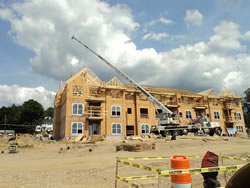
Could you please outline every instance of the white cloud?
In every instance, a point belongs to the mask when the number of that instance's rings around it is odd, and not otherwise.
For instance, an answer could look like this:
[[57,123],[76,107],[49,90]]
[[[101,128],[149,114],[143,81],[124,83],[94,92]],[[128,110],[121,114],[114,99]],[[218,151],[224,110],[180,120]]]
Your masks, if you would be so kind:
[[[71,36],[74,34],[78,37],[86,42],[89,46],[102,52],[107,52],[107,55],[112,54],[118,54],[122,51],[129,45],[130,33],[135,30],[138,24],[134,22],[129,8],[123,5],[110,6],[106,3],[97,0],[89,1],[76,0],[72,1],[64,0],[57,1],[43,0],[27,0],[22,3],[17,2],[4,9],[0,9],[0,18],[10,21],[11,27],[11,33],[16,43],[33,51],[36,55],[30,60],[32,69],[40,74],[54,78],[58,80],[65,80],[70,75],[69,72],[73,74],[79,71],[79,68],[84,68],[90,61],[92,66],[90,68],[96,67],[96,58],[93,62],[93,56],[88,52],[83,50],[76,42],[71,40]],[[80,60],[77,66],[68,60],[72,57],[76,57]]]
[[167,38],[168,36],[168,34],[166,33],[149,33],[143,36],[143,38],[144,40],[149,39],[157,40],[158,41],[164,38]]
[[246,32],[246,33],[242,35],[242,39],[245,40],[250,40],[250,31]]
[[[249,86],[248,80],[250,80],[249,69],[250,71],[250,56],[243,51],[243,47],[240,42],[243,35],[240,33],[238,25],[232,22],[223,22],[216,26],[214,30],[214,34],[210,37],[208,42],[202,41],[195,44],[182,46],[172,50],[159,52],[152,48],[137,49],[137,46],[131,40],[131,33],[135,31],[138,25],[134,20],[129,7],[118,5],[114,6],[110,6],[106,3],[98,0],[88,1],[76,0],[72,1],[66,0],[55,1],[45,0],[30,0],[20,4],[14,4],[10,8],[0,9],[0,18],[8,20],[11,24],[11,33],[17,43],[30,49],[36,54],[31,60],[32,69],[45,76],[65,80],[71,74],[73,74],[86,67],[91,69],[102,79],[110,79],[116,74],[92,54],[70,38],[73,34],[85,43],[138,82],[144,84],[178,88],[201,91],[212,87],[218,90],[225,86],[239,93]],[[186,19],[187,23],[198,25],[202,23],[203,15],[197,10],[190,11]],[[144,35],[144,39],[160,40],[167,37],[172,38],[165,33],[151,33]],[[4,16],[6,10],[11,12],[12,17]],[[236,78],[235,84],[230,84],[234,78]],[[231,54],[226,52],[232,51],[236,52]],[[73,57],[78,60],[72,62]]]
[[167,25],[175,23],[171,20],[163,17],[161,17],[158,19],[152,20],[144,25],[146,26],[144,27],[150,27],[155,25],[159,23],[162,23]]
[[46,90],[44,87],[31,88],[21,87],[17,85],[7,86],[9,85],[0,85],[0,106],[4,106],[4,105],[8,106],[13,104],[20,105],[21,105],[26,101],[30,99],[33,99],[37,101],[41,104],[42,104],[45,109],[46,109],[49,107],[53,107],[53,103],[55,95],[55,92]]
[[174,23],[173,22],[172,20],[167,19],[163,17],[160,18],[160,22],[161,22],[167,25],[170,24]]
[[242,72],[238,71],[231,71],[233,72],[229,72],[226,76],[223,81],[224,81],[224,84],[226,88],[234,88],[234,90],[239,90],[242,86],[242,85],[244,82],[244,77],[245,77]]
[[215,27],[214,32],[215,30],[215,35],[211,36],[208,43],[208,50],[213,53],[217,53],[226,52],[232,50],[241,50],[243,49],[240,43],[241,34],[239,30],[239,26],[236,24],[232,22],[228,22],[224,21],[219,24],[219,25]]
[[72,65],[75,65],[79,63],[79,61],[76,57],[72,57],[71,62]]
[[203,15],[201,14],[199,10],[195,9],[196,10],[186,10],[186,15],[184,19],[189,27],[189,24],[196,25],[198,26],[202,24],[203,19]]

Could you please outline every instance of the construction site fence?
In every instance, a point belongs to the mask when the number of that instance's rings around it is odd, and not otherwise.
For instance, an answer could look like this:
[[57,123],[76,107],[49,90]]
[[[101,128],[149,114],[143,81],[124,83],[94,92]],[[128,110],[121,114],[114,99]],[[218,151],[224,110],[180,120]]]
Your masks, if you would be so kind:
[[[221,166],[204,168],[195,168],[172,170],[163,170],[159,168],[156,168],[131,162],[127,162],[129,161],[136,160],[157,160],[170,159],[173,157],[171,156],[162,156],[158,157],[117,157],[116,168],[115,187],[117,188],[117,180],[122,181],[132,186],[132,187],[141,188],[141,186],[133,182],[133,180],[157,179],[161,177],[168,177],[172,175],[183,174],[200,175],[204,173],[217,172],[236,172],[246,164]],[[154,175],[130,176],[124,177],[118,176],[118,164],[122,164],[150,171],[158,173]],[[220,155],[220,158],[223,159],[236,160],[243,161],[247,162],[250,161],[250,158],[246,158],[236,157],[230,156]],[[186,156],[189,158],[200,158],[203,156]]]
[[[39,145],[43,145],[58,144],[77,144],[80,142],[68,141],[62,141],[56,142],[58,141],[46,142],[34,142],[27,144],[19,143],[17,140],[18,145],[21,146],[30,146]],[[6,143],[7,144],[0,144],[0,147],[5,147],[10,145]],[[92,144],[84,144],[87,145],[94,145]]]

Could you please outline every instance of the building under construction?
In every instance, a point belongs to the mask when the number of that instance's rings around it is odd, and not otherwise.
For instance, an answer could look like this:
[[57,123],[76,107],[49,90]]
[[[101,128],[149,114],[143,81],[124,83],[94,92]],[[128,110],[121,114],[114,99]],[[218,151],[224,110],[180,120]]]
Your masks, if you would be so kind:
[[[54,105],[54,135],[57,140],[66,137],[72,137],[80,135],[84,135],[88,137],[94,135],[116,136],[145,135],[150,134],[151,127],[158,124],[158,114],[152,103],[139,91],[135,89],[132,85],[123,83],[115,77],[110,82],[105,82],[101,80],[91,71],[87,69],[84,69],[73,76],[62,85],[56,95]],[[212,89],[207,90],[199,93],[179,89],[165,88],[149,86],[142,86],[146,90],[169,109],[176,114],[176,118],[182,126],[189,124],[198,117],[206,115],[210,122],[218,122],[221,126],[223,134],[227,134],[227,128],[234,128],[242,136],[246,135],[245,126],[241,103],[241,97],[237,96],[231,91],[225,90],[218,94]]]

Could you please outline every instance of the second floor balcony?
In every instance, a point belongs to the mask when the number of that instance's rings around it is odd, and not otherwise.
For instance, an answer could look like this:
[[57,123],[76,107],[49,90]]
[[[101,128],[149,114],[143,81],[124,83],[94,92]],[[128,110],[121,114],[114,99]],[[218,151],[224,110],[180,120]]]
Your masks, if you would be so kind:
[[105,112],[103,111],[101,106],[87,106],[86,109],[86,113],[87,119],[91,119],[96,120],[94,119],[98,120],[102,120],[105,114]]
[[177,101],[173,100],[167,100],[165,103],[167,107],[179,107],[179,104],[178,106]]
[[234,122],[234,118],[231,116],[226,116],[225,119],[226,123],[227,122],[233,123]]
[[240,104],[228,103],[224,103],[223,108],[226,109],[234,109],[240,106],[238,105]]

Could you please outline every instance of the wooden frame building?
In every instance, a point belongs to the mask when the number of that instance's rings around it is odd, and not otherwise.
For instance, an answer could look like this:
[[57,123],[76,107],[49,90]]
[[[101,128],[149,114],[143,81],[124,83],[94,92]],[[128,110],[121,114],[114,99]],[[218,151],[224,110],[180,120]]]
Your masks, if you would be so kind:
[[[103,135],[109,137],[117,137],[133,135],[144,135],[150,133],[151,126],[158,124],[157,114],[153,105],[146,97],[131,85],[120,82],[116,77],[108,82],[101,81],[93,72],[87,69],[83,69],[68,80],[60,88],[55,97],[54,108],[54,138],[59,139],[66,137],[71,138],[80,134],[86,135],[88,137],[94,135]],[[212,89],[199,93],[184,90],[146,86],[142,86],[163,104],[167,106],[170,110],[176,114],[180,124],[185,125],[189,124],[191,120],[202,115],[206,115],[209,121],[215,121],[220,123],[223,133],[227,134],[226,128],[233,128],[237,129],[238,133],[244,135],[246,134],[241,102],[241,97],[237,96],[231,92],[225,90],[219,95]]]

